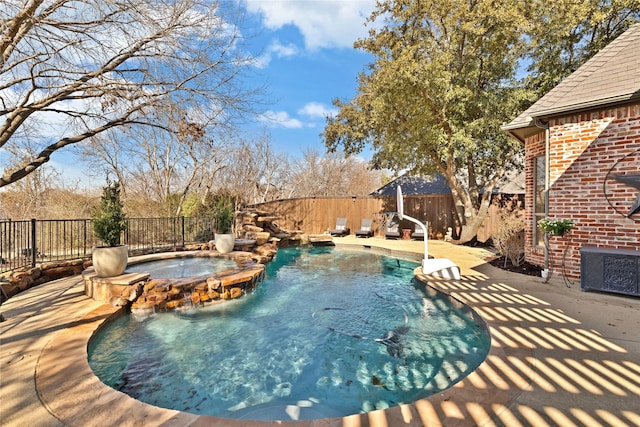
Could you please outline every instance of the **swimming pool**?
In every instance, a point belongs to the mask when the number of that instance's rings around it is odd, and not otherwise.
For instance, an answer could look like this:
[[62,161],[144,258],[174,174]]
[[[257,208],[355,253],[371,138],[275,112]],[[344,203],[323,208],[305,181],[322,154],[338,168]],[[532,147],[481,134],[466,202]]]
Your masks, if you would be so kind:
[[267,266],[265,282],[252,293],[242,298],[197,310],[157,314],[142,318],[122,316],[97,333],[89,347],[90,366],[103,382],[140,400],[161,407],[228,418],[259,420],[313,419],[343,416],[412,402],[450,387],[475,369],[485,359],[491,341],[483,322],[469,309],[451,303],[445,295],[428,293],[412,279],[417,263],[388,257],[369,251],[332,248],[284,249],[278,250],[277,258]]

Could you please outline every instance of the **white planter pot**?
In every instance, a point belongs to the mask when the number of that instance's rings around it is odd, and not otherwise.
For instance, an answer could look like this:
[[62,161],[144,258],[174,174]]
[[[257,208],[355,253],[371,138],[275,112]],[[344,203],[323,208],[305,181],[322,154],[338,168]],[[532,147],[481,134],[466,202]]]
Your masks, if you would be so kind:
[[214,234],[215,240],[215,246],[217,251],[221,253],[227,253],[232,252],[235,244],[235,236],[232,232],[227,234]]
[[92,262],[94,270],[99,277],[111,277],[123,274],[127,266],[128,258],[128,245],[119,245],[121,246],[109,247],[94,247],[92,251]]

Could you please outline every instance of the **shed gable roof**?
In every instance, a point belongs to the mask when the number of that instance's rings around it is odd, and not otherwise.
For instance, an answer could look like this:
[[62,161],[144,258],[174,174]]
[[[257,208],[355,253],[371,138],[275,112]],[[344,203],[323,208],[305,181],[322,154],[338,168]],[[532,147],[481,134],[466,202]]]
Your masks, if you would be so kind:
[[501,128],[520,140],[540,130],[535,127],[535,119],[545,119],[553,116],[569,114],[587,110],[601,108],[640,99],[640,22],[634,25],[604,48],[526,110],[510,123]]
[[396,196],[396,186],[401,185],[404,195],[441,195],[452,194],[445,177],[439,174],[429,177],[411,176],[404,174],[395,179],[371,193],[370,196]]

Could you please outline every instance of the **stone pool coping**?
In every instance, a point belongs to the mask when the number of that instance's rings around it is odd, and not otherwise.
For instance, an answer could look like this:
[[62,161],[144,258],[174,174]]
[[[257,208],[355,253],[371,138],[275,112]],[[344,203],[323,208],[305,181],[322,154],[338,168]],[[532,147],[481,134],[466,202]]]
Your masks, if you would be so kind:
[[[430,253],[443,251],[462,267],[463,278],[459,281],[447,281],[426,277],[420,279],[470,305],[484,318],[492,333],[492,344],[489,355],[476,371],[448,390],[413,403],[378,411],[339,418],[305,421],[267,422],[223,419],[160,408],[140,402],[101,383],[91,370],[87,358],[87,345],[92,334],[119,309],[91,301],[83,295],[81,279],[65,279],[30,290],[7,301],[1,309],[7,321],[0,323],[2,344],[2,377],[0,419],[3,425],[93,425],[204,426],[208,425],[253,426],[279,425],[308,426],[533,425],[584,424],[630,425],[640,422],[640,338],[639,299],[592,293],[582,293],[575,289],[564,289],[561,279],[544,285],[540,279],[504,272],[485,264],[474,250],[445,243],[430,242]],[[382,251],[416,253],[421,252],[408,242],[390,243],[382,239],[362,241],[336,239],[337,244],[379,247]],[[27,309],[36,291],[40,296],[37,306]],[[40,315],[58,318],[57,327]],[[28,328],[40,325],[40,329],[29,332]]]

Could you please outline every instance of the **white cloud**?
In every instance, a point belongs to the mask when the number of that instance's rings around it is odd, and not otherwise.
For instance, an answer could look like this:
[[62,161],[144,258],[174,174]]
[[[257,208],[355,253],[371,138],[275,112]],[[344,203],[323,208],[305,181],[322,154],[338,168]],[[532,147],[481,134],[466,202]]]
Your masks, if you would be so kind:
[[261,116],[260,121],[270,126],[275,127],[282,127],[292,129],[296,129],[303,128],[304,124],[300,120],[290,117],[288,113],[284,111],[274,112],[276,111],[267,111]]
[[328,116],[332,116],[337,115],[338,109],[331,107],[321,103],[315,102],[310,102],[298,111],[299,114],[307,116],[313,118],[318,118],[323,119]]
[[259,13],[263,16],[264,25],[271,30],[277,30],[286,25],[292,25],[298,28],[304,38],[306,48],[310,49],[327,48],[350,48],[357,39],[365,37],[367,32],[364,22],[375,8],[375,0],[247,0],[247,8],[250,12]]
[[304,116],[312,122],[305,122],[289,115],[289,113],[285,111],[268,111],[262,114],[259,120],[272,128],[278,127],[290,129],[315,128],[318,124],[313,120],[323,119],[327,116],[335,115],[338,110],[324,104],[316,102],[309,102],[297,111],[300,116]]
[[292,44],[285,45],[281,44],[278,40],[274,40],[267,48],[265,53],[256,59],[255,65],[259,68],[264,68],[268,66],[274,56],[280,58],[295,56],[298,52],[298,48]]
[[280,44],[280,42],[276,40],[269,47],[269,51],[276,55],[278,58],[293,56],[298,52],[298,48],[292,44],[284,45]]

